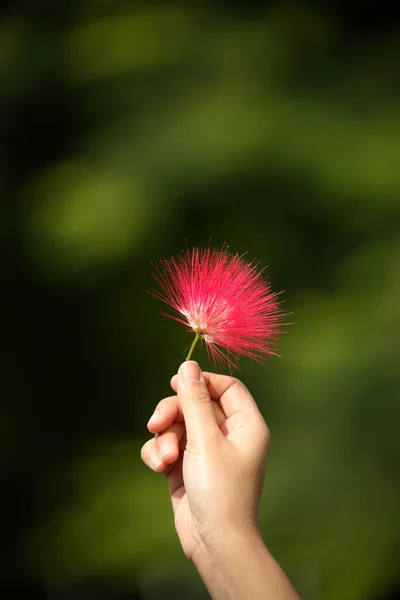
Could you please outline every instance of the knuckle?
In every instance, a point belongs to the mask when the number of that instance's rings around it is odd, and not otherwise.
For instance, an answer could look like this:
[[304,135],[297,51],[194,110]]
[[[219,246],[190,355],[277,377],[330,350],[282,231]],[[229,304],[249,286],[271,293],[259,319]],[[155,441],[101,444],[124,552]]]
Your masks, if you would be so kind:
[[231,383],[229,387],[231,391],[244,393],[251,398],[252,398],[252,396],[249,390],[246,386],[241,380],[234,377],[231,377],[230,381]]
[[145,461],[147,454],[146,445],[147,444],[143,445],[141,449],[141,453],[140,453],[142,461],[146,462]]
[[268,448],[271,442],[271,433],[267,425],[265,425],[265,440]]
[[150,453],[151,446],[154,442],[154,440],[149,440],[142,446],[141,451],[141,458],[145,463]]
[[234,388],[245,387],[243,383],[237,378],[233,376],[230,376],[229,383],[229,388]]
[[211,402],[210,397],[210,396],[207,390],[202,387],[201,388],[197,388],[191,389],[188,393],[188,402],[191,404],[200,404],[209,403]]
[[267,449],[270,445],[271,441],[271,434],[269,429],[265,422],[263,426],[262,437],[263,444],[267,446]]
[[271,434],[269,429],[267,425],[263,419],[262,419],[259,424],[256,435],[258,439],[259,442],[264,446],[265,446],[269,447],[271,438]]
[[163,399],[157,404],[156,409],[157,410],[163,409],[166,406],[174,404],[176,401],[176,397],[172,396],[171,397],[167,397]]
[[162,399],[162,400],[158,402],[154,409],[154,413],[162,411],[164,406],[165,406],[165,399]]

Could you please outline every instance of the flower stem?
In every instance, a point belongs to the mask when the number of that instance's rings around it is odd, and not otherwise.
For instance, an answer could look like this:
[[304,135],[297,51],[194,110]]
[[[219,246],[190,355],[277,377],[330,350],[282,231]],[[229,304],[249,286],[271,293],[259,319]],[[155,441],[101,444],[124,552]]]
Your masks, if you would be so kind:
[[189,361],[191,358],[197,343],[200,338],[199,333],[196,333],[196,335],[191,346],[188,354],[186,358],[186,361]]

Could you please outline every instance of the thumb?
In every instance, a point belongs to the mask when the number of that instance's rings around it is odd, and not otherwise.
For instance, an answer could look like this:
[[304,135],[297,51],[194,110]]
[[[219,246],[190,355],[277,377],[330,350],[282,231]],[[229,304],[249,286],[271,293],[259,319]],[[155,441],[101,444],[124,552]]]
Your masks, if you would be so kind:
[[185,422],[187,438],[193,443],[206,439],[218,434],[219,430],[207,385],[199,366],[195,361],[183,362],[178,371],[178,380],[177,391]]

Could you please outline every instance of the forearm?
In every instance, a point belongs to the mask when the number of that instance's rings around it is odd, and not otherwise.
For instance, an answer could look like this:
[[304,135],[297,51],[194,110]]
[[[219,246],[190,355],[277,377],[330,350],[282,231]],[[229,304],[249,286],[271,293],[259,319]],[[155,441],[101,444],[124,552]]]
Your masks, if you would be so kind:
[[194,559],[194,563],[210,593],[214,600],[300,600],[298,596],[285,575],[267,549],[260,535],[256,532],[239,533],[232,530],[219,539],[212,542],[208,548],[202,548]]

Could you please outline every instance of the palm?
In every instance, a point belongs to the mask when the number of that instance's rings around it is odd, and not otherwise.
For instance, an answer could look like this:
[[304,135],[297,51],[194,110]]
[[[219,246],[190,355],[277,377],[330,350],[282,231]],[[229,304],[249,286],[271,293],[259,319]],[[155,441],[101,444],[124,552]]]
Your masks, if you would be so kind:
[[[191,558],[201,540],[198,522],[196,515],[202,514],[203,508],[201,499],[203,495],[199,480],[206,481],[208,477],[208,470],[205,466],[207,462],[203,457],[199,459],[197,452],[191,452],[187,447],[186,433],[183,428],[183,434],[180,444],[181,453],[177,461],[164,472],[168,479],[171,499],[175,518],[175,526],[184,551],[187,557]],[[226,418],[220,407],[215,404],[214,408],[218,424],[221,431],[228,440],[232,441],[235,436],[235,418]]]
[[200,539],[198,531],[190,507],[189,502],[184,483],[182,468],[182,456],[172,467],[170,471],[166,474],[169,482],[170,492],[175,519],[175,526],[184,551],[188,558],[192,557],[199,543]]

